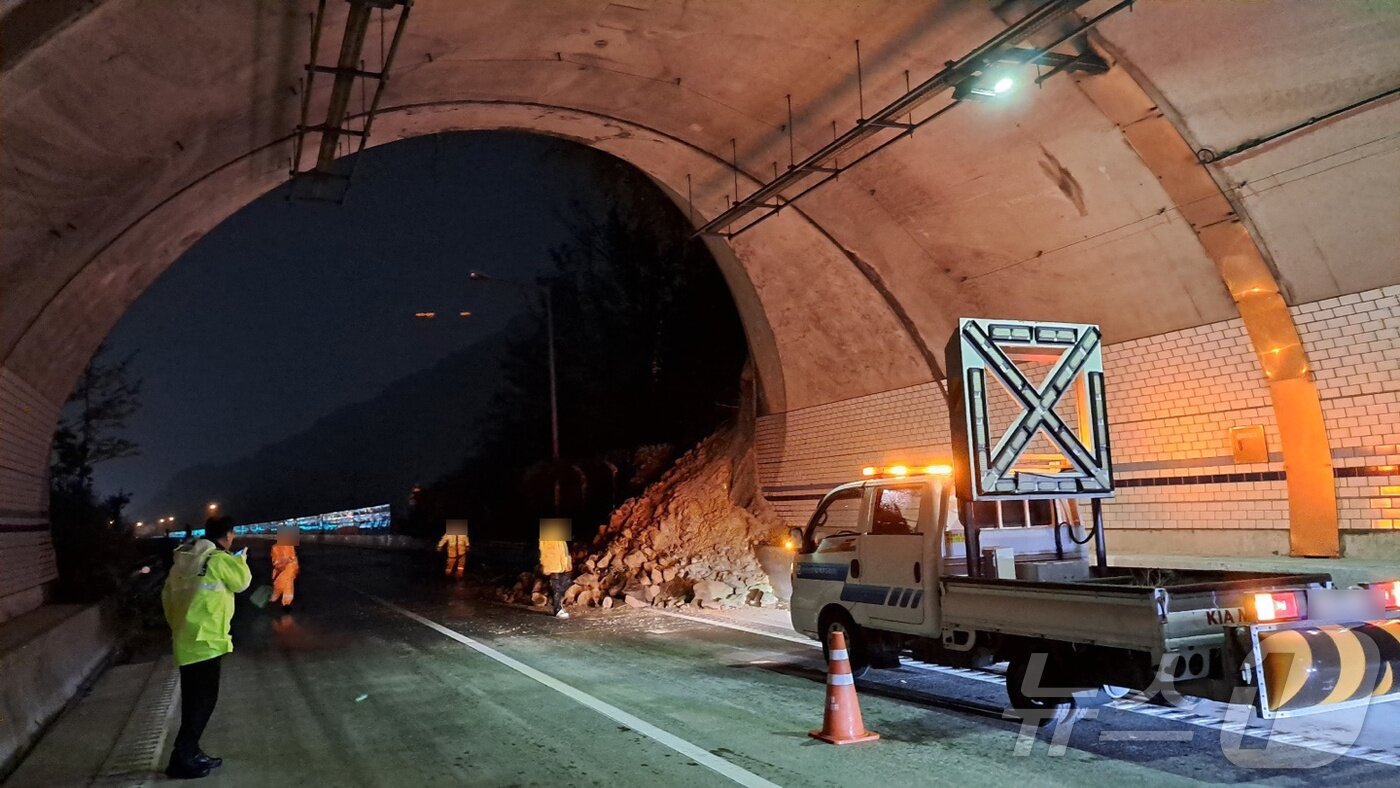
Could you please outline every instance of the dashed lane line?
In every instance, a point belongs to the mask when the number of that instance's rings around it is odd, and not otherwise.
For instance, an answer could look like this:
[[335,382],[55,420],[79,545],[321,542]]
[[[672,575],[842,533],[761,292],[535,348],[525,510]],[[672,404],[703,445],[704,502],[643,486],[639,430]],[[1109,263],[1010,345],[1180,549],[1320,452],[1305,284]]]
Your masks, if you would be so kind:
[[[1277,732],[1214,716],[1204,715],[1188,710],[1166,707],[1160,707],[1120,699],[1105,705],[1119,711],[1165,719],[1213,730],[1220,730],[1269,741],[1276,741],[1298,747],[1389,766],[1400,766],[1400,753],[1370,748],[1351,747],[1326,739],[1289,732]],[[814,648],[820,648],[820,643],[804,637],[775,632],[709,617],[688,615],[662,610],[652,610],[653,613],[805,645]],[[922,671],[950,675],[986,683],[1005,685],[1005,677],[997,673],[911,661],[902,659],[902,666]]]
[[359,591],[365,596],[377,603],[433,630],[532,679],[702,765],[740,785],[752,788],[779,788],[775,784],[724,759],[696,745],[498,651],[487,645],[405,608],[371,594]]

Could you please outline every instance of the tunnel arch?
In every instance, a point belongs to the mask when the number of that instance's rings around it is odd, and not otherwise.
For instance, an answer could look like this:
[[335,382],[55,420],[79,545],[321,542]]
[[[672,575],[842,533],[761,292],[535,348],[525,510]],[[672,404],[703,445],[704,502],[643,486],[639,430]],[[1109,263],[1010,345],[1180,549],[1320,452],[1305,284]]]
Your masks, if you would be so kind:
[[[853,291],[868,289],[864,305],[848,316],[825,311],[823,293],[811,287],[803,298],[789,290],[773,295],[774,270],[785,266],[759,247],[747,249],[709,238],[709,244],[739,308],[768,409],[779,411],[835,399],[852,390],[857,377],[874,391],[928,380],[938,372],[886,293],[880,291],[878,278],[839,250],[811,221],[794,211],[786,222],[787,250],[797,249],[851,299]],[[237,210],[286,181],[285,169],[277,158],[287,141],[283,138],[218,167],[175,192],[115,235],[46,303],[11,350],[5,364],[42,389],[55,392],[69,391],[92,351],[138,295],[199,238]],[[681,197],[689,173],[725,165],[706,153],[663,134],[618,119],[557,107],[499,102],[455,101],[384,108],[379,117],[375,146],[412,137],[452,132],[509,131],[546,135],[583,144],[615,156],[646,173],[684,209],[689,207]],[[795,301],[807,310],[801,319],[822,327],[816,332],[777,331],[769,320],[775,297]],[[906,363],[890,369],[891,344],[906,343]],[[767,306],[753,284],[754,275],[770,284]],[[77,352],[55,357],[52,348],[70,348]]]
[[[1277,316],[1295,324],[1303,357],[1329,377],[1301,375],[1299,388],[1323,409],[1310,417],[1337,458],[1375,457],[1390,435],[1333,438],[1365,397],[1392,392],[1395,380],[1324,357],[1333,326],[1304,327],[1337,298],[1384,318],[1399,275],[1400,179],[1393,130],[1400,121],[1400,101],[1373,98],[1400,81],[1400,11],[1355,0],[1322,5],[1146,3],[1103,24],[1095,40],[1114,65],[1109,75],[1053,78],[1023,102],[957,113],[876,157],[760,229],[714,247],[740,307],[778,434],[793,433],[796,421],[866,420],[883,396],[919,398],[938,376],[937,352],[959,316],[988,315],[1100,322],[1108,339],[1146,359],[1157,345],[1234,332],[1251,308],[1239,301],[1219,260],[1242,248],[1267,263]],[[287,137],[296,121],[296,79],[306,61],[308,2],[62,3],[29,0],[4,7],[0,115],[0,390],[5,522],[41,530],[47,433],[79,370],[128,302],[203,231],[285,178]],[[509,128],[572,137],[633,163],[702,217],[717,215],[734,195],[734,149],[741,193],[788,161],[789,132],[797,152],[814,150],[856,117],[861,99],[848,53],[857,36],[865,54],[864,102],[875,107],[904,91],[906,72],[924,76],[1004,27],[1003,6],[882,2],[842,5],[649,2],[627,3],[418,0],[376,130],[376,142],[446,129]],[[1216,223],[1201,222],[1175,175],[1214,178],[1212,201],[1230,200]],[[1266,387],[1267,368],[1246,347],[1220,361],[1236,372],[1221,388]],[[825,467],[807,458],[772,461],[823,483],[861,442],[849,436]],[[1183,445],[1147,462],[1215,462],[1221,449]],[[1280,137],[1273,133],[1350,101],[1359,108]],[[1158,161],[1139,144],[1150,127],[1176,145]],[[1194,155],[1268,137],[1268,141],[1203,166]],[[1271,407],[1249,406],[1250,417],[1278,427]],[[330,39],[344,22],[342,6],[331,0]],[[878,405],[893,437],[900,406]],[[783,96],[794,99],[794,128],[787,130]],[[918,427],[924,444],[937,441],[936,429]],[[774,488],[791,485],[775,470]]]

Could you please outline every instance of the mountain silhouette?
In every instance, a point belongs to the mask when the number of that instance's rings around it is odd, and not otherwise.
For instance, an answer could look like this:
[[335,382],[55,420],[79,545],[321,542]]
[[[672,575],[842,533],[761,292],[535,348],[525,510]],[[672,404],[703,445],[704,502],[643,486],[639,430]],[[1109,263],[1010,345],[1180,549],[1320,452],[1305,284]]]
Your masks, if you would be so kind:
[[500,385],[499,366],[508,345],[509,329],[485,338],[429,367],[391,383],[371,399],[339,408],[298,433],[260,449],[249,456],[226,463],[195,465],[176,474],[156,498],[154,510],[190,511],[208,501],[217,501],[239,522],[264,521],[390,502],[396,515],[403,514],[413,485],[426,484],[457,467],[478,443],[480,423]]

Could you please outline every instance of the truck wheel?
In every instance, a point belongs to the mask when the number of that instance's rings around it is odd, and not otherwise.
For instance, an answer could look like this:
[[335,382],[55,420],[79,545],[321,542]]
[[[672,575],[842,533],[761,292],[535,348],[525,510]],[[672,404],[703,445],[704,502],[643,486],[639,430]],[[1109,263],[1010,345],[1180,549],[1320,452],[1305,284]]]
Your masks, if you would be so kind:
[[865,640],[859,629],[843,610],[823,615],[820,626],[824,659],[829,663],[831,634],[836,631],[841,631],[845,636],[852,674],[856,678],[862,678],[868,674],[871,668]]
[[1011,658],[1006,673],[1006,686],[1011,708],[1026,720],[1031,721],[1042,727],[1070,720],[1076,713],[1076,704],[1073,697],[1049,697],[1038,695],[1026,695],[1024,682],[1029,669],[1030,655],[1026,654]]

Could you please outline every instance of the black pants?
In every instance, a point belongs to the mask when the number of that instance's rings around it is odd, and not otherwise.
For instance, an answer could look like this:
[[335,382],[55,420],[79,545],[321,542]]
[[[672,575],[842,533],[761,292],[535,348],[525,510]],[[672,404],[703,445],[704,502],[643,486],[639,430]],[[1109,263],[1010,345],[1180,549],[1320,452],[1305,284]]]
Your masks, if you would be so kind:
[[180,667],[181,703],[181,723],[173,748],[172,759],[187,760],[200,752],[200,739],[215,708],[219,692],[221,656],[186,665]]
[[570,573],[565,572],[563,573],[554,573],[548,575],[551,588],[551,596],[552,610],[557,613],[562,607],[564,594],[572,584],[572,578]]

